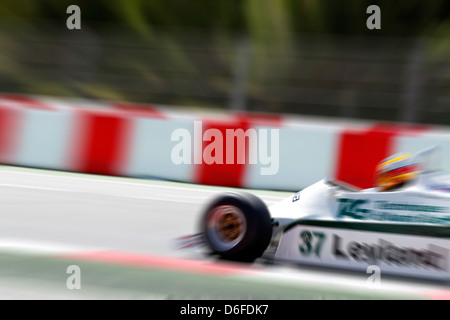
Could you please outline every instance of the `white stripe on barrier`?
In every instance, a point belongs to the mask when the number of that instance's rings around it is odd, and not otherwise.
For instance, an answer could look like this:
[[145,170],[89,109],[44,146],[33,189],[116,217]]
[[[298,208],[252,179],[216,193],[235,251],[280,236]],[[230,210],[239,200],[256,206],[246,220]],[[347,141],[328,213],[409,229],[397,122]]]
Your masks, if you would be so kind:
[[261,175],[261,167],[267,167],[267,165],[257,164],[248,166],[245,181],[245,187],[250,188],[275,189],[284,190],[298,190],[308,185],[312,184],[325,177],[329,176],[333,173],[337,139],[339,131],[336,127],[314,126],[307,125],[284,128],[281,128],[279,132],[279,153],[278,157],[279,165],[278,172],[274,175]]
[[439,146],[441,150],[441,158],[440,165],[442,170],[450,173],[450,161],[448,161],[450,158],[450,130],[437,130],[425,132],[417,136],[399,136],[395,138],[395,152],[402,152],[415,153],[417,152],[433,146]]
[[69,147],[68,143],[69,139],[71,124],[73,117],[72,112],[58,112],[33,109],[34,110],[27,110],[23,118],[22,134],[15,163],[22,166],[26,166],[56,169],[66,169],[66,152]]
[[130,158],[128,167],[125,172],[125,175],[140,177],[151,177],[188,182],[192,182],[194,178],[194,170],[193,165],[185,164],[175,164],[171,157],[174,146],[179,142],[170,140],[173,132],[178,129],[184,129],[190,132],[193,137],[193,121],[185,120],[173,120],[142,118],[137,118],[134,122],[134,131],[132,135],[132,142],[129,150]]

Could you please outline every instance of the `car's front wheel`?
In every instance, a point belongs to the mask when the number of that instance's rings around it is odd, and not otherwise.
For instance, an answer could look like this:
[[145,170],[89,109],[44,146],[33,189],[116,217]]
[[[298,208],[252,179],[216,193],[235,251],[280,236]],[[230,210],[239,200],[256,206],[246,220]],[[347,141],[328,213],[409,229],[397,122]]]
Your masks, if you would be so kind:
[[249,193],[227,193],[221,195],[213,200],[206,209],[202,221],[202,230],[207,246],[216,254],[222,258],[229,260],[250,262],[261,256],[268,246],[272,236],[272,223],[270,214],[265,204],[261,199],[254,195]]

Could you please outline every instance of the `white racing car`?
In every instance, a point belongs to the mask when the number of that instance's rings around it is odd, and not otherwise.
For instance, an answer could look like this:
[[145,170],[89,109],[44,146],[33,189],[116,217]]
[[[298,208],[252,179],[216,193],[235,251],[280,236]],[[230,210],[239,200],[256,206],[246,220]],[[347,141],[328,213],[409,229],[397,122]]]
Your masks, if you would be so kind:
[[208,250],[223,259],[250,262],[262,256],[271,258],[275,261],[288,261],[303,264],[359,270],[365,272],[370,265],[377,265],[382,273],[450,280],[450,176],[435,169],[435,155],[439,149],[432,147],[413,156],[397,155],[384,160],[377,168],[376,188],[360,190],[326,179],[320,181],[269,207],[257,196],[247,193],[224,193],[215,198],[206,208],[201,221],[201,235]]

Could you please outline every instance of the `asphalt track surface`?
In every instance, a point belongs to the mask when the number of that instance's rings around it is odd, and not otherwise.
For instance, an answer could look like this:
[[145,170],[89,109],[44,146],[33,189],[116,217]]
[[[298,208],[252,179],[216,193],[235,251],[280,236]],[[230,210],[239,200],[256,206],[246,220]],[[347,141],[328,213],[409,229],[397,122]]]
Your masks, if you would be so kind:
[[[203,207],[214,195],[231,189],[149,180],[100,176],[4,166],[0,166],[0,299],[292,299],[446,299],[450,297],[450,285],[417,280],[384,278],[375,288],[367,283],[368,274],[357,274],[287,265],[248,265],[217,262],[198,248],[179,250],[176,238],[196,232]],[[291,193],[256,190],[247,190],[258,195],[269,205],[285,197]],[[68,284],[71,274],[66,268],[73,265],[80,268],[80,289],[70,289]]]

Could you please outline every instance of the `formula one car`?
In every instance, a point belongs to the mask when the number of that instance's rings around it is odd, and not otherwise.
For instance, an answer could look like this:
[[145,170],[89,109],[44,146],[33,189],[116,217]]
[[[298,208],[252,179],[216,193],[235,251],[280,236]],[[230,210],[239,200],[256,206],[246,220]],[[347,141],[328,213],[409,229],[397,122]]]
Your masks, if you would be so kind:
[[388,274],[450,280],[450,263],[449,259],[450,239],[450,176],[435,169],[435,158],[439,149],[434,147],[412,155],[396,155],[384,160],[377,168],[376,188],[360,189],[328,179],[324,179],[269,207],[258,197],[249,193],[224,193],[213,199],[206,208],[201,219],[201,235],[206,246],[211,253],[227,260],[251,262],[261,257],[271,257],[274,262],[287,261],[302,264],[358,270],[365,272],[369,266],[375,265]]

